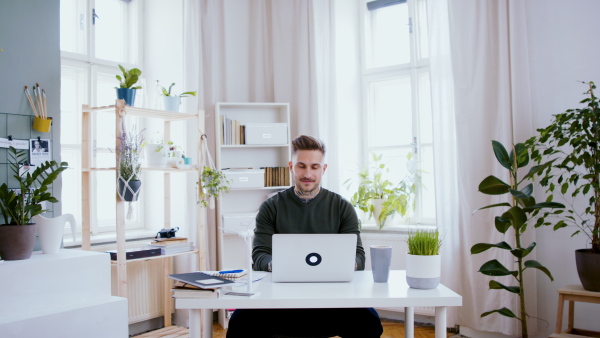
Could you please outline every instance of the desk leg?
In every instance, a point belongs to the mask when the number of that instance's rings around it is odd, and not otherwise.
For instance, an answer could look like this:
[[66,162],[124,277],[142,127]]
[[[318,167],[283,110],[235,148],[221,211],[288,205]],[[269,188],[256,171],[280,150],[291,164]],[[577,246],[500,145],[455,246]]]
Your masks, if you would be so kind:
[[202,312],[202,337],[205,338],[212,338],[213,328],[212,329],[213,315],[213,310],[211,309],[203,309]]
[[556,325],[556,329],[555,333],[561,333],[562,331],[563,312],[564,302],[563,294],[559,292],[558,303],[557,314]]
[[436,307],[435,310],[435,338],[444,338],[447,336],[446,331],[447,331],[446,318],[446,307]]
[[405,338],[414,338],[414,307],[405,307]]
[[190,309],[189,318],[189,338],[201,338],[201,320],[202,322],[201,314],[201,310],[199,309]]

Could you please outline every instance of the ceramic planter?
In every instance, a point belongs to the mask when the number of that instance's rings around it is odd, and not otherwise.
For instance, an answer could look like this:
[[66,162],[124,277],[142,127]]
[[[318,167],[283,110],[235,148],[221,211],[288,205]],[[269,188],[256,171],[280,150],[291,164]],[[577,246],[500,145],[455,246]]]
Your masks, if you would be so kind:
[[117,98],[125,101],[126,105],[132,106],[133,107],[135,102],[136,90],[137,89],[127,88],[117,88]]
[[591,249],[580,249],[575,251],[576,263],[578,274],[581,282],[584,289],[588,291],[600,292],[600,254],[593,253]]
[[4,260],[22,260],[29,259],[32,255],[35,242],[37,225],[34,223],[23,225],[0,225],[0,258]]
[[119,177],[119,194],[124,201],[129,202],[137,201],[138,197],[138,193],[141,188],[142,182],[140,181],[130,181],[127,183]]
[[170,111],[179,112],[180,101],[180,97],[178,96],[165,96],[163,97],[164,101],[164,110]]
[[411,288],[422,289],[434,289],[439,285],[441,273],[441,256],[439,255],[426,256],[422,255],[412,255],[407,253],[406,258],[406,281]]
[[373,216],[378,227],[380,227],[380,223],[379,219],[381,212],[383,208],[383,205],[386,201],[386,199],[373,199],[371,202],[373,206]]
[[167,162],[167,146],[164,144],[148,144],[145,146],[146,150],[146,158],[148,166],[158,166],[162,167],[166,166]]

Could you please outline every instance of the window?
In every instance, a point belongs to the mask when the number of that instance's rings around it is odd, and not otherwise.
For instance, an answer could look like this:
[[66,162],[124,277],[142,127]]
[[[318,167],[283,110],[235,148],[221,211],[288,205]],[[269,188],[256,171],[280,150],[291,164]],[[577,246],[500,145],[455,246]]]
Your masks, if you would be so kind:
[[[141,6],[141,1],[99,0],[61,0],[61,157],[69,163],[69,169],[63,173],[62,205],[64,213],[73,213],[78,220],[82,220],[81,187],[81,108],[83,103],[92,106],[104,106],[114,104],[116,96],[115,91],[116,80],[115,75],[121,73],[117,65],[122,64],[125,68],[141,67],[139,34]],[[99,171],[94,174],[92,180],[92,219],[91,230],[94,235],[115,231],[115,195],[114,184],[116,180],[115,171]],[[93,147],[93,162],[95,167],[114,167],[115,124],[114,116],[106,114],[100,116],[93,124],[96,128],[92,131]],[[126,221],[127,229],[143,228],[143,200],[137,205],[133,219]]]
[[[390,180],[397,183],[409,174],[408,167],[420,173],[422,183],[417,194],[416,209],[407,220],[395,216],[390,225],[411,224],[433,224],[435,220],[435,207],[433,171],[433,152],[428,53],[426,7],[425,0],[378,1],[364,1],[360,3],[363,20],[363,35],[362,96],[364,111],[362,124],[367,127],[363,142],[363,159],[366,164],[371,157],[371,153],[383,154],[383,160],[390,169]],[[408,153],[412,153],[412,161],[407,159]]]

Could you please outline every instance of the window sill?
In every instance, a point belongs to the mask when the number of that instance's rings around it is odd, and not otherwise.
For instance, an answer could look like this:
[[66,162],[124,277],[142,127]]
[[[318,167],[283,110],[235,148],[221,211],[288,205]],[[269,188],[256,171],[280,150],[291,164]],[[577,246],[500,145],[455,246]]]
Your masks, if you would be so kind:
[[380,230],[378,226],[374,223],[367,223],[362,225],[361,232],[374,233],[393,233],[406,234],[413,231],[417,229],[428,230],[436,229],[436,225],[432,224],[414,224],[392,225],[386,225]]

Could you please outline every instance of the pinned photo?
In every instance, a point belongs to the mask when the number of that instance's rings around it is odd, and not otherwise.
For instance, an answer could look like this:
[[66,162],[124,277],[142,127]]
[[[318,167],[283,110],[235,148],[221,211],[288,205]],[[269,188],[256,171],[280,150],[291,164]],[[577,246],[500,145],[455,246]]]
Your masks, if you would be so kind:
[[34,165],[39,165],[47,161],[51,161],[52,158],[50,148],[50,139],[41,139],[30,139],[30,163]]

